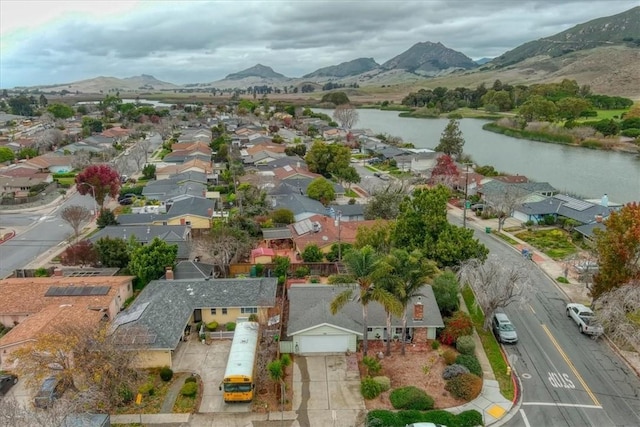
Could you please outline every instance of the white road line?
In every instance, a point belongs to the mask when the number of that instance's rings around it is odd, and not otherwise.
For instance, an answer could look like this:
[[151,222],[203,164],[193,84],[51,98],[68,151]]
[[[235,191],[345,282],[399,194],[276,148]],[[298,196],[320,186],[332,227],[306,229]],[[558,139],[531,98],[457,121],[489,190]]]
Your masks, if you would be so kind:
[[596,409],[602,409],[602,406],[595,405],[575,404],[566,403],[542,402],[523,402],[522,405],[525,406],[545,406],[568,407],[589,408]]
[[523,421],[526,427],[531,427],[530,423],[529,423],[527,418],[523,409],[520,409],[519,411],[523,419]]

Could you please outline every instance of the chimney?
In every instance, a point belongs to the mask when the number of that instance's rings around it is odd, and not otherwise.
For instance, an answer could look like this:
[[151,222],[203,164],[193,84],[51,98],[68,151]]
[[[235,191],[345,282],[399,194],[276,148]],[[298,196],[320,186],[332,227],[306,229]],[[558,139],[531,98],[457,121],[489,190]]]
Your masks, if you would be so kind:
[[61,277],[63,276],[63,272],[61,268],[57,267],[54,269],[53,276],[56,277]]
[[602,196],[601,202],[601,206],[606,207],[608,207],[608,197],[606,193]]
[[208,211],[208,217],[210,217],[210,219],[213,215],[213,210],[212,208],[208,208],[207,213]]
[[166,267],[165,278],[167,280],[174,280],[174,273],[172,269],[172,267]]
[[595,215],[595,219],[596,223],[601,223],[603,220],[603,216],[601,215]]
[[423,319],[424,307],[421,301],[421,297],[418,297],[418,302],[414,303],[413,316],[413,320],[416,321],[422,321]]
[[185,218],[181,218],[180,221],[180,225],[186,225],[186,220]]

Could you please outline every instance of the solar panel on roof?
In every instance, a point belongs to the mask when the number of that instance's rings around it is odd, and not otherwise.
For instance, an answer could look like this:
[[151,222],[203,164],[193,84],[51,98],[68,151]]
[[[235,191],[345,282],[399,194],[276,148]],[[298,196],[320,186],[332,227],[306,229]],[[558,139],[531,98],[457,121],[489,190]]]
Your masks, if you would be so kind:
[[554,197],[564,202],[563,205],[564,207],[578,211],[583,211],[595,205],[589,202],[564,195],[556,195]]
[[150,303],[146,302],[141,304],[129,313],[121,313],[117,316],[112,325],[113,329],[121,325],[132,322],[140,318],[140,317],[144,311]]
[[47,291],[44,296],[91,296],[89,295],[98,296],[107,295],[110,289],[110,286],[100,286],[96,287],[92,286],[71,286],[63,287],[51,286]]
[[308,233],[313,230],[313,225],[310,219],[306,219],[293,224],[295,230],[298,235],[302,235]]

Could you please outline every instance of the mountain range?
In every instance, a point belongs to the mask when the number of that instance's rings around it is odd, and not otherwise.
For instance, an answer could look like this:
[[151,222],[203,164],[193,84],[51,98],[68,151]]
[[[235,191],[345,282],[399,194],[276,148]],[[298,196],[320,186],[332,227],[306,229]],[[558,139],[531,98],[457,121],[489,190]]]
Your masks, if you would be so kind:
[[595,19],[554,35],[525,43],[496,58],[484,58],[475,62],[469,57],[438,42],[420,42],[382,64],[378,64],[373,58],[361,58],[318,69],[301,77],[288,77],[265,65],[259,64],[244,70],[229,74],[224,79],[207,83],[196,83],[182,86],[158,80],[148,75],[120,79],[109,77],[101,77],[63,85],[40,86],[41,89],[77,91],[86,93],[112,90],[131,91],[174,90],[184,88],[206,88],[229,89],[265,85],[280,87],[297,87],[306,84],[322,85],[328,82],[339,84],[364,86],[403,85],[417,84],[431,77],[444,85],[472,85],[499,79],[507,83],[532,83],[559,80],[563,78],[575,78],[582,84],[588,84],[604,93],[619,94],[640,97],[640,86],[635,76],[640,75],[640,6],[616,15]]

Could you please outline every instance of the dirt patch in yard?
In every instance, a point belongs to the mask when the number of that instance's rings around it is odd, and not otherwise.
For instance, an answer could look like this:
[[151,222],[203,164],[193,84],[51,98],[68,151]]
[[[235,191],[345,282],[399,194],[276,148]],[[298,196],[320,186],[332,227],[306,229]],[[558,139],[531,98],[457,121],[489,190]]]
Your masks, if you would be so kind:
[[[370,410],[377,409],[393,409],[389,397],[391,390],[406,386],[414,386],[423,390],[434,399],[434,408],[440,409],[458,406],[466,402],[455,398],[444,389],[446,382],[442,377],[442,373],[446,365],[441,355],[448,347],[442,345],[438,350],[434,350],[427,343],[415,344],[407,344],[405,357],[401,355],[401,344],[394,342],[391,346],[391,355],[381,359],[382,371],[379,375],[390,377],[391,383],[391,389],[381,394],[377,399],[365,400],[366,408]],[[369,343],[369,355],[373,356],[385,350],[383,342],[375,341]],[[363,353],[359,352],[358,357],[362,379],[366,376],[366,371],[361,364]]]

